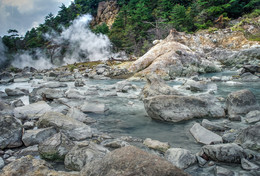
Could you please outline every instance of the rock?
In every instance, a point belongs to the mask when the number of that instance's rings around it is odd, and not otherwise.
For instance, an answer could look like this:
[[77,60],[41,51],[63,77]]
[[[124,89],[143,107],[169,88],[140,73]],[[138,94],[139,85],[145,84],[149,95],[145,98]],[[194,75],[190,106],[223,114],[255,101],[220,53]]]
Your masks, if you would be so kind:
[[0,119],[0,149],[11,148],[19,147],[23,145],[22,140],[22,123],[17,119],[13,117],[9,116],[2,116],[1,114]]
[[85,164],[90,162],[96,159],[102,159],[105,155],[105,154],[109,152],[107,149],[101,146],[91,142],[89,143],[82,144],[82,143],[75,146],[66,154],[64,162],[66,168],[70,170],[79,171],[85,166]]
[[205,155],[209,158],[214,161],[230,163],[240,163],[242,158],[244,157],[244,152],[243,148],[234,143],[230,143],[226,144],[208,145],[206,145],[202,147],[200,152],[200,156]]
[[234,92],[233,92],[229,94],[226,101],[226,105],[228,112],[229,115],[237,115],[246,114],[251,111],[259,109],[259,105],[258,104],[255,96],[250,90],[246,89],[238,91]]
[[8,164],[16,160],[17,158],[14,156],[12,156],[10,157],[5,160],[7,164]]
[[56,82],[49,82],[45,83],[39,86],[41,87],[38,88],[61,88],[68,87],[68,85],[64,83]]
[[218,89],[217,88],[216,84],[212,83],[209,83],[205,81],[200,81],[188,80],[184,85],[184,86],[188,86],[189,90],[191,90],[193,92],[201,92],[205,91],[210,87],[214,87],[212,86],[213,84],[216,88],[214,89]]
[[38,144],[43,141],[57,133],[55,129],[52,127],[48,128],[39,129],[31,130],[26,130],[23,135],[22,140],[25,146],[31,146],[37,144]]
[[24,106],[24,104],[22,100],[20,99],[13,101],[11,105],[13,107],[20,107]]
[[75,89],[70,89],[66,91],[65,94],[67,98],[76,99],[85,99],[86,97],[79,91]]
[[243,147],[258,151],[259,153],[260,151],[260,123],[258,123],[254,125],[242,130],[237,137],[235,142],[241,144]]
[[197,153],[196,156],[198,163],[200,167],[204,166],[207,162],[208,161],[198,155]]
[[23,149],[22,150],[15,153],[15,156],[19,156],[17,157],[19,158],[23,156],[31,155],[37,157],[40,155],[38,151],[38,145],[32,145],[34,146],[30,146]]
[[103,141],[101,144],[106,147],[115,149],[118,148],[124,147],[127,146],[131,145],[127,142],[119,139],[110,139]]
[[24,157],[23,157],[14,161],[3,168],[2,173],[1,171],[0,176],[14,176],[18,174],[20,176],[48,176],[46,175],[51,176],[49,175],[56,176],[78,176],[80,175],[76,172],[72,172],[56,171],[52,169],[52,166],[45,161],[40,159],[34,159],[34,157],[29,155]]
[[244,72],[249,72],[253,74],[258,73],[260,73],[260,66],[256,65],[245,65],[243,66]]
[[256,111],[251,111],[247,114],[245,119],[249,124],[259,122],[260,120],[260,111],[258,110],[254,110]]
[[260,78],[257,76],[256,76],[249,72],[245,73],[243,73],[240,77],[240,79],[244,82],[259,82],[260,80]]
[[242,117],[240,115],[232,114],[234,115],[231,115],[227,118],[231,121],[241,121]]
[[1,73],[0,74],[0,83],[6,83],[14,81],[13,80],[13,75],[11,73],[7,72],[3,72]]
[[2,157],[0,157],[0,169],[1,169],[5,166],[4,159],[3,161]]
[[154,119],[159,120],[173,122],[177,122],[191,119],[197,117],[201,118],[206,117],[211,117],[216,118],[225,117],[225,113],[223,108],[219,105],[213,102],[209,102],[209,100],[205,99],[199,98],[192,96],[161,95],[159,96],[150,97],[145,99],[144,98],[144,103],[145,109],[149,116]]
[[222,137],[223,141],[226,143],[233,143],[236,139],[237,135],[238,136],[237,132],[235,132],[232,130],[226,132],[225,133]]
[[42,101],[35,103],[20,107],[15,108],[14,111],[14,115],[16,118],[23,119],[37,119],[45,113],[51,110],[52,109],[46,102]]
[[39,144],[39,152],[42,158],[55,161],[63,161],[65,157],[66,154],[73,148],[74,144],[65,134],[61,133],[56,133],[58,134],[55,134],[51,137],[46,139],[46,140]]
[[29,94],[28,90],[21,89],[17,88],[13,89],[6,88],[5,91],[5,93],[9,96],[21,96]]
[[221,143],[223,142],[222,137],[208,130],[200,125],[199,123],[195,123],[190,130],[190,132],[196,140],[198,142],[204,144],[212,144]]
[[23,128],[27,130],[30,129],[34,128],[34,122],[32,121],[28,121],[23,124]]
[[142,99],[154,96],[161,95],[181,95],[181,93],[180,93],[175,89],[166,84],[160,77],[154,74],[149,74],[151,75],[146,76],[146,84],[143,89],[142,92]]
[[164,152],[170,148],[170,145],[166,142],[161,142],[157,140],[153,140],[149,138],[146,138],[143,143],[145,145],[149,148],[163,152]]
[[109,153],[101,160],[97,160],[91,163],[87,163],[81,171],[80,174],[83,176],[123,176],[135,175],[142,176],[159,176],[157,175],[164,176],[182,176],[186,175],[189,176],[185,172],[178,168],[174,166],[169,162],[157,156],[148,153],[133,146],[127,146],[113,151]]
[[8,96],[5,92],[1,91],[0,92],[0,98],[7,97]]
[[202,121],[202,126],[207,129],[209,130],[216,131],[225,131],[225,127],[221,126],[220,125],[213,122],[208,121],[210,120],[204,119]]
[[84,104],[79,107],[80,110],[86,113],[97,113],[101,114],[106,113],[104,112],[108,110],[108,109],[105,104],[97,102],[86,102],[85,100]]
[[59,74],[57,78],[55,79],[58,80],[60,82],[74,82],[75,80],[74,76],[70,73],[62,73],[64,74]]
[[22,77],[18,78],[14,78],[13,82],[15,83],[26,82],[30,81],[30,78]]
[[220,82],[221,81],[221,77],[213,76],[212,78],[211,76],[211,81],[216,82]]
[[[11,106],[6,103],[2,101],[0,101],[0,111],[9,110],[13,109],[11,107]],[[1,100],[1,99],[0,98],[0,100]]]
[[83,87],[85,84],[83,80],[81,79],[76,79],[74,83],[74,86],[77,87]]
[[244,170],[255,170],[260,169],[258,168],[260,167],[255,164],[249,161],[244,158],[241,160],[241,165]]
[[70,138],[74,140],[81,140],[92,137],[92,131],[90,127],[85,124],[74,119],[57,112],[47,112],[49,113],[45,113],[39,120],[37,124],[38,127],[40,128],[55,127],[56,130],[59,131],[63,132],[65,134]]
[[235,173],[234,172],[222,167],[218,166],[216,166],[215,169],[215,175],[218,176],[235,176]]
[[43,89],[42,90],[42,94],[41,92],[42,97],[45,97],[43,98],[48,100],[49,99],[51,100],[60,98],[64,97],[64,92],[61,90],[56,89],[45,88]]
[[178,148],[171,148],[167,150],[165,154],[165,158],[172,163],[172,164],[181,169],[185,169],[196,162],[196,158],[189,150]]
[[91,124],[96,122],[96,120],[89,117],[84,113],[78,109],[76,108],[70,108],[66,115],[77,120],[86,124]]
[[132,85],[129,81],[125,80],[124,81],[120,81],[116,83],[116,91],[119,92],[127,93],[129,90],[135,90],[136,88],[136,87]]

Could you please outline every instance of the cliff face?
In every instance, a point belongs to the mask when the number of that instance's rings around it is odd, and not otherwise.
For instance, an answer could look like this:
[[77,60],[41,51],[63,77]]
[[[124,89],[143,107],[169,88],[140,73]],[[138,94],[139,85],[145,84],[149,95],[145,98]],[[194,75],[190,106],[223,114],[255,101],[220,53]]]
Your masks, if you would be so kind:
[[106,23],[109,28],[111,28],[114,21],[119,11],[119,7],[116,0],[113,0],[109,1],[103,1],[99,3],[98,8],[97,15],[93,22],[93,25],[99,25],[103,23]]

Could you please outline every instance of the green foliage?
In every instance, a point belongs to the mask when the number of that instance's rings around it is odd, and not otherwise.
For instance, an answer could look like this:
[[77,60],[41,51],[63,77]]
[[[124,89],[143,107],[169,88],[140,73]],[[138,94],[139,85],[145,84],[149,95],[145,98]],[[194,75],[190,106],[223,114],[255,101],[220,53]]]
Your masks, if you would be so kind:
[[102,24],[97,26],[93,29],[93,33],[94,32],[97,34],[101,33],[102,34],[108,34],[109,33],[109,29],[107,25],[105,24],[107,23],[102,23]]

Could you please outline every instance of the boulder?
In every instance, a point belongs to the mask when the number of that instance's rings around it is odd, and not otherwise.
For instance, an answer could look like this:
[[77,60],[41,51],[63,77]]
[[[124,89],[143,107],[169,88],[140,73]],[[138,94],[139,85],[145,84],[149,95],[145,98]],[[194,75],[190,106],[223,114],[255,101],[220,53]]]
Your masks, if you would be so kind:
[[96,159],[102,159],[105,155],[105,154],[109,152],[107,149],[102,146],[96,144],[91,142],[80,142],[82,143],[78,144],[75,146],[66,154],[64,162],[66,168],[70,170],[80,171],[84,166],[85,164],[90,162]]
[[108,139],[104,141],[103,140],[101,144],[106,147],[114,149],[123,147],[131,145],[127,142],[119,139]]
[[25,146],[30,146],[41,143],[43,141],[57,133],[55,129],[52,127],[48,128],[46,128],[31,130],[26,130],[23,135],[22,140]]
[[249,72],[245,72],[247,73],[243,73],[240,77],[240,79],[244,82],[259,82],[260,80],[260,78],[257,76],[256,76]]
[[42,92],[41,94],[43,98],[44,99],[48,99],[46,100],[50,99],[51,100],[60,98],[64,97],[64,92],[61,90],[48,88],[44,88],[43,90],[42,88]]
[[181,169],[185,169],[196,162],[196,156],[192,154],[189,150],[178,148],[171,148],[167,150],[165,154],[165,158],[172,163],[172,164]]
[[245,65],[243,66],[244,72],[249,72],[253,74],[258,73],[260,73],[260,66],[256,65]]
[[81,79],[76,79],[74,83],[74,86],[77,87],[83,87],[85,84],[83,80]]
[[109,110],[108,109],[105,104],[97,102],[86,102],[85,100],[84,104],[79,107],[79,108],[82,112],[89,113],[96,113],[100,114],[105,113],[105,111]]
[[24,176],[45,176],[49,175],[56,176],[79,176],[79,173],[75,172],[69,172],[59,171],[55,171],[50,164],[45,161],[41,159],[36,159],[32,156],[28,155],[28,156],[23,157],[14,161],[3,168],[2,173],[1,171],[0,176],[17,176],[15,175]]
[[141,97],[142,99],[154,96],[161,95],[183,95],[180,93],[175,89],[166,84],[163,79],[162,79],[158,76],[154,74],[149,74],[151,75],[146,76],[146,84],[143,89],[141,95]]
[[0,83],[6,83],[14,81],[13,80],[13,75],[11,73],[7,72],[3,72],[1,73],[0,74]]
[[184,176],[189,175],[180,169],[174,166],[169,162],[157,156],[148,153],[144,151],[133,146],[127,146],[113,151],[109,153],[101,160],[97,160],[90,163],[87,163],[84,167],[80,172],[81,176],[127,176],[132,175],[145,176],[149,175],[150,176]]
[[30,146],[18,151],[18,152],[15,153],[15,157],[16,156],[19,158],[23,156],[31,155],[35,157],[39,157],[40,153],[39,155],[38,149],[38,145],[32,145],[34,146]]
[[197,118],[210,117],[216,118],[225,117],[225,113],[223,108],[219,105],[213,102],[211,102],[206,99],[199,98],[194,96],[187,96],[167,95],[161,95],[157,96],[151,97],[144,99],[144,103],[145,109],[149,116],[154,119],[164,121],[173,122],[177,122],[192,119],[196,117]]
[[5,93],[9,96],[21,96],[29,94],[29,91],[27,90],[17,88],[13,89],[6,88],[5,91]]
[[246,114],[251,111],[253,110],[257,110],[260,108],[258,104],[255,96],[250,90],[246,89],[245,89],[243,90],[242,90],[230,93],[227,98],[226,102],[226,106],[228,111],[228,113],[230,116],[235,115]]
[[78,109],[76,108],[70,108],[66,115],[77,120],[86,124],[91,124],[96,122],[96,120],[91,118],[92,117],[89,117],[84,113]]
[[244,158],[242,158],[241,163],[241,165],[244,170],[255,170],[260,169],[258,168],[260,167],[255,164],[249,161]]
[[190,130],[190,132],[196,140],[198,142],[204,144],[212,144],[221,143],[223,142],[222,137],[208,130],[200,125],[199,123],[195,123]]
[[149,148],[163,152],[164,152],[170,148],[170,147],[169,143],[165,142],[161,142],[157,140],[153,140],[149,138],[146,138],[143,143],[143,144]]
[[225,127],[222,126],[216,123],[212,122],[208,121],[210,120],[204,119],[202,121],[202,126],[207,129],[209,130],[216,131],[225,131]]
[[226,144],[208,145],[206,145],[201,148],[200,155],[201,156],[205,155],[210,159],[214,161],[230,163],[240,163],[242,158],[244,157],[244,152],[243,148],[234,143],[230,143]]
[[37,119],[45,113],[49,111],[51,111],[52,108],[45,102],[44,101],[40,101],[36,103],[35,103],[20,107],[15,108],[14,111],[14,115],[16,118],[23,119]]
[[55,161],[63,161],[65,157],[65,156],[73,147],[75,145],[74,142],[69,139],[65,134],[61,133],[57,133],[52,136],[39,144],[39,152],[42,158]]
[[120,81],[116,83],[116,91],[119,92],[127,93],[129,90],[134,90],[137,88],[128,81],[126,80],[123,81]]
[[56,130],[59,131],[63,132],[65,134],[70,138],[74,140],[81,140],[92,137],[92,131],[90,127],[83,123],[78,121],[73,118],[66,116],[58,112],[47,112],[49,113],[45,113],[39,120],[37,124],[38,127],[40,128],[55,127]]
[[228,169],[218,166],[216,166],[215,169],[215,175],[218,176],[235,176],[235,173],[232,171]]
[[45,83],[39,86],[41,87],[38,88],[61,88],[68,87],[68,85],[64,83],[56,82],[49,82]]
[[245,119],[249,124],[259,122],[260,120],[260,111],[258,110],[254,110],[256,111],[251,111],[247,114]]
[[75,89],[70,89],[66,91],[65,94],[67,98],[74,99],[84,99],[87,98],[83,95],[84,94],[79,91]]
[[21,121],[13,117],[9,116],[4,116],[0,115],[0,149],[11,148],[19,147],[23,145],[22,140],[22,125]]
[[237,137],[235,142],[240,144],[244,147],[260,152],[260,123],[258,123],[254,125],[242,130]]
[[3,159],[2,158],[1,156],[0,159],[0,171],[5,165],[5,163]]
[[20,107],[24,106],[24,104],[22,100],[20,99],[13,101],[11,104],[12,107]]

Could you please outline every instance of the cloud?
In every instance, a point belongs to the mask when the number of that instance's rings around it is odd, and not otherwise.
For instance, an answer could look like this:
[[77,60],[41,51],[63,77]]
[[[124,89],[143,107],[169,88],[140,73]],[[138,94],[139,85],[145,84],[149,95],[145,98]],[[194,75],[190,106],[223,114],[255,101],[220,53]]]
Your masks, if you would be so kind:
[[1,26],[0,31],[0,36],[7,34],[8,29],[17,29],[22,35],[33,26],[38,23],[39,24],[44,22],[44,17],[48,15],[50,13],[57,14],[58,10],[62,3],[63,3],[67,6],[70,4],[71,0],[0,0],[0,22]]

